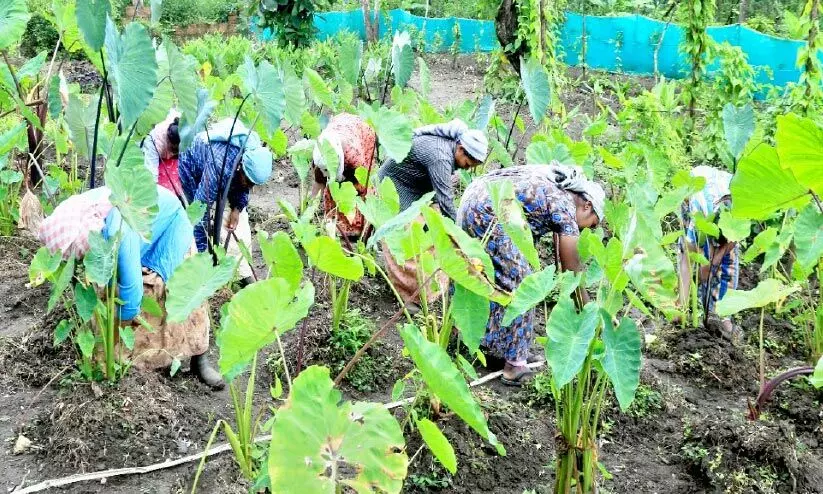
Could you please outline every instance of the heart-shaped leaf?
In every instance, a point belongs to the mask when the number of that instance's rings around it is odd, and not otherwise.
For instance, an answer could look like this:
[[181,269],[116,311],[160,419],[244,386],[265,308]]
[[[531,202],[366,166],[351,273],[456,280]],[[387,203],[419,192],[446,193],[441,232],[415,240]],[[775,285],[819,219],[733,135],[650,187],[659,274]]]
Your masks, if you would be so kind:
[[172,322],[184,322],[193,311],[199,307],[217,291],[231,281],[235,273],[238,263],[237,259],[227,256],[216,266],[213,265],[212,256],[204,252],[187,258],[174,272],[167,283],[167,297],[166,301],[167,321]]
[[342,394],[334,388],[327,367],[311,366],[302,372],[294,381],[287,403],[278,410],[273,426],[268,458],[268,472],[273,492],[306,492],[330,494],[342,491],[400,493],[407,473],[408,462],[401,428],[391,413],[380,404],[342,401]]
[[551,368],[554,381],[558,388],[562,387],[571,381],[581,368],[589,352],[590,343],[594,337],[596,328],[599,322],[598,310],[596,304],[590,303],[585,306],[582,312],[578,314],[570,297],[564,297],[559,300],[557,304],[552,310],[547,323],[547,338],[545,348],[547,361]]

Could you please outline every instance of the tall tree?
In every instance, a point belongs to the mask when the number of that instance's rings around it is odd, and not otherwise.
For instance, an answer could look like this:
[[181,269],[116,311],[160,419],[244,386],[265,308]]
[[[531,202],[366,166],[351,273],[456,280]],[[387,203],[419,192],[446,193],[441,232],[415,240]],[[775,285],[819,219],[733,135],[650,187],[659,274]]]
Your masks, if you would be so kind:
[[746,21],[748,12],[748,0],[740,0],[739,4],[738,13],[738,21],[741,25]]

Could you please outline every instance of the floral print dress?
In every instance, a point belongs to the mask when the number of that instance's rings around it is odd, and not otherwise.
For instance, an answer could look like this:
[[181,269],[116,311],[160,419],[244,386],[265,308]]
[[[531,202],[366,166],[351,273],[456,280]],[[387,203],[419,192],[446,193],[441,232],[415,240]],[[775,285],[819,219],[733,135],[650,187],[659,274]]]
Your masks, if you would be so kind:
[[[327,135],[333,133],[340,137],[344,156],[344,179],[354,183],[359,196],[366,197],[368,185],[356,183],[354,171],[359,167],[364,167],[371,174],[376,142],[376,135],[373,129],[355,115],[343,113],[332,117],[323,133]],[[337,224],[342,234],[351,237],[360,237],[364,226],[364,218],[358,210],[351,221],[343,214],[337,211]],[[327,186],[324,191],[324,210],[327,215],[333,214],[336,210],[336,205]]]
[[[552,180],[545,166],[527,164],[493,171],[473,181],[463,195],[457,216],[457,223],[474,238],[483,238],[495,218],[487,187],[491,183],[502,180],[511,182],[518,200],[522,205],[535,242],[541,237],[550,233],[556,233],[562,236],[579,236],[579,229],[575,219],[576,208],[572,193],[559,188]],[[491,301],[491,312],[486,334],[482,343],[493,355],[511,362],[521,362],[527,359],[534,336],[533,330],[535,313],[534,308],[515,319],[509,327],[501,325],[506,308]],[[486,249],[493,262],[496,284],[509,291],[514,291],[527,275],[532,274],[532,269],[525,257],[498,223],[490,234]]]

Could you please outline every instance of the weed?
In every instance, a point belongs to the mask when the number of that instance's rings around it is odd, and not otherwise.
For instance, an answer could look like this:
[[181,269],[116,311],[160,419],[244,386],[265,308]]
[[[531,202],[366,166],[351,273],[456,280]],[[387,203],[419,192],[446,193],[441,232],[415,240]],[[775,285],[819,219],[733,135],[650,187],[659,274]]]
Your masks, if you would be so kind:
[[[350,309],[344,313],[339,330],[332,330],[329,343],[330,353],[329,360],[338,372],[370,338],[376,328],[374,322],[363,316],[359,309]],[[368,352],[362,357],[346,376],[346,380],[354,389],[364,392],[374,391],[377,378],[388,364],[386,360],[375,356]]]
[[631,406],[627,411],[627,415],[637,418],[646,418],[651,417],[654,413],[663,409],[663,398],[660,392],[654,390],[651,386],[641,383],[638,387],[635,395],[635,399]]
[[524,390],[528,405],[534,407],[552,407],[554,403],[554,398],[551,389],[551,373],[547,370],[535,375],[525,386]]

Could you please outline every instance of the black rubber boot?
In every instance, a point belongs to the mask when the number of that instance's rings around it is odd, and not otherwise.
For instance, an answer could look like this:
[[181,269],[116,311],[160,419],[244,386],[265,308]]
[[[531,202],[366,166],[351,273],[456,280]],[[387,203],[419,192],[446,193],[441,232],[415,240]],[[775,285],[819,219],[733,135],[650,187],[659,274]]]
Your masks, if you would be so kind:
[[214,390],[222,390],[225,386],[225,382],[219,372],[211,367],[205,354],[190,357],[191,359],[191,372],[202,382]]

